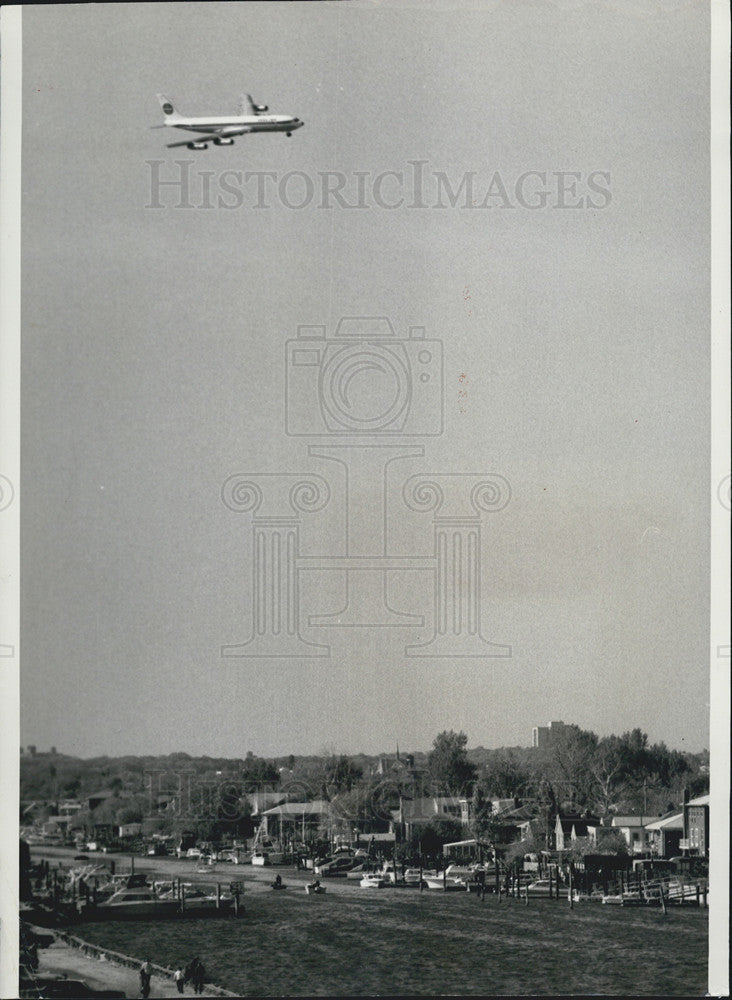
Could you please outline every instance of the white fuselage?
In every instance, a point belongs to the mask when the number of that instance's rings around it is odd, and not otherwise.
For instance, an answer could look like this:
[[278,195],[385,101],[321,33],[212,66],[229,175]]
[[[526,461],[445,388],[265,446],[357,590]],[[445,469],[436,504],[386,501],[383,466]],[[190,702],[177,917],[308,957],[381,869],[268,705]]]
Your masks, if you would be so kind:
[[291,132],[301,127],[304,123],[298,119],[288,115],[246,115],[248,116],[194,117],[188,117],[168,118],[165,122],[166,126],[178,128],[189,131],[207,134],[213,132],[230,129],[234,130],[240,128],[250,131]]

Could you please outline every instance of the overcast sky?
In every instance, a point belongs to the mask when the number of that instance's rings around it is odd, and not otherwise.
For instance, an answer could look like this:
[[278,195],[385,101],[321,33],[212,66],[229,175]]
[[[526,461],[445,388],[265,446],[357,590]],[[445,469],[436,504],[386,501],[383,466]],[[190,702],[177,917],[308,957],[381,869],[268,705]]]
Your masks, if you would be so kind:
[[[559,718],[605,734],[640,726],[654,739],[694,751],[708,745],[709,219],[708,6],[634,1],[619,3],[162,4],[29,7],[24,9],[21,741],[80,755],[182,751],[220,755],[348,752],[427,748],[440,729],[464,729],[472,746],[529,745],[532,726]],[[424,629],[302,629],[307,640],[332,644],[331,659],[221,659],[220,645],[245,642],[251,631],[251,521],[221,504],[221,485],[232,472],[314,471],[330,480],[335,521],[341,499],[335,468],[307,454],[308,439],[284,434],[285,344],[303,323],[334,327],[342,315],[387,315],[402,341],[415,324],[444,343],[444,434],[420,439],[426,458],[392,465],[390,489],[417,472],[495,472],[511,483],[512,503],[483,522],[481,617],[484,637],[513,647],[510,659],[405,659],[404,644],[430,638],[430,578],[392,580],[391,604],[427,618]],[[369,193],[368,209],[288,207],[276,193],[260,210],[250,183],[239,208],[175,209],[175,191],[161,191],[162,209],[150,209],[152,170],[169,180],[191,159],[192,201],[200,203],[200,170],[210,171],[215,204],[223,171],[301,171],[319,184],[319,171],[341,171],[355,192],[356,172],[410,174],[412,160],[457,182],[469,171],[480,203],[497,171],[514,207],[493,198],[488,208],[382,208]],[[156,93],[166,93],[184,114],[235,113],[241,92],[306,122],[294,135],[249,135],[224,148],[168,150]],[[432,554],[432,517],[393,513],[389,524],[395,547],[416,556]],[[341,597],[331,574],[304,573],[302,600],[308,615],[337,610]],[[547,206],[533,210],[516,203],[515,183],[527,170],[547,174]],[[559,209],[555,172],[575,172],[584,208]],[[337,525],[326,519],[305,545],[310,555],[340,550]],[[602,171],[609,194],[587,208],[587,177]],[[398,180],[391,176],[381,193],[396,201]]]

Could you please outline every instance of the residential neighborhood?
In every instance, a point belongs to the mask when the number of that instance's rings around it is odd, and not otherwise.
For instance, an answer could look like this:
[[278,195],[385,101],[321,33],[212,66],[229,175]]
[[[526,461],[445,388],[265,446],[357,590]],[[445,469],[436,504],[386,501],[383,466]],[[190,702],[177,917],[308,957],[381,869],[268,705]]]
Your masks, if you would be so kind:
[[650,743],[641,731],[601,738],[574,725],[556,721],[533,728],[530,747],[491,750],[467,748],[467,735],[451,731],[438,734],[429,752],[381,754],[374,758],[343,755],[267,761],[250,754],[238,761],[173,758],[105,760],[103,765],[27,748],[21,756],[21,831],[28,841],[90,846],[111,852],[175,852],[183,833],[197,841],[243,850],[257,837],[276,843],[283,852],[307,851],[323,844],[369,845],[383,856],[435,855],[459,843],[461,856],[488,857],[510,862],[544,856],[620,855],[632,858],[709,858],[708,754],[686,754]]

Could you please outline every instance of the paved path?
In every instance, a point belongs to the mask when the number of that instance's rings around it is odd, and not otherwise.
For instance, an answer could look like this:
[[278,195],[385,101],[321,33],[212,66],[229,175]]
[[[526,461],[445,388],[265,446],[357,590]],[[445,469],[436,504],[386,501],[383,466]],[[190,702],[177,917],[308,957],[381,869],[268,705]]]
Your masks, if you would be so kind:
[[[65,975],[70,979],[81,979],[94,988],[124,991],[129,998],[140,997],[140,989],[139,976],[136,970],[84,955],[79,950],[57,940],[52,946],[38,951],[40,975]],[[150,998],[175,997],[179,996],[176,986],[172,981],[160,976],[152,975]],[[191,986],[186,986],[185,995],[194,996]]]

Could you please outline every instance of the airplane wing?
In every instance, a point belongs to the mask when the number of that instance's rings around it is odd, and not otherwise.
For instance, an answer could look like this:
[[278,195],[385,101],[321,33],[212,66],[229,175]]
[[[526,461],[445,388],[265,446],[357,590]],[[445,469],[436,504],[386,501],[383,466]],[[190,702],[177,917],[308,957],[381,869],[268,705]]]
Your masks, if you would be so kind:
[[223,128],[207,135],[193,133],[188,139],[173,143],[167,144],[167,148],[173,148],[187,146],[192,142],[211,142],[218,138],[233,138],[231,137],[247,134],[253,130],[248,125],[235,128]]

